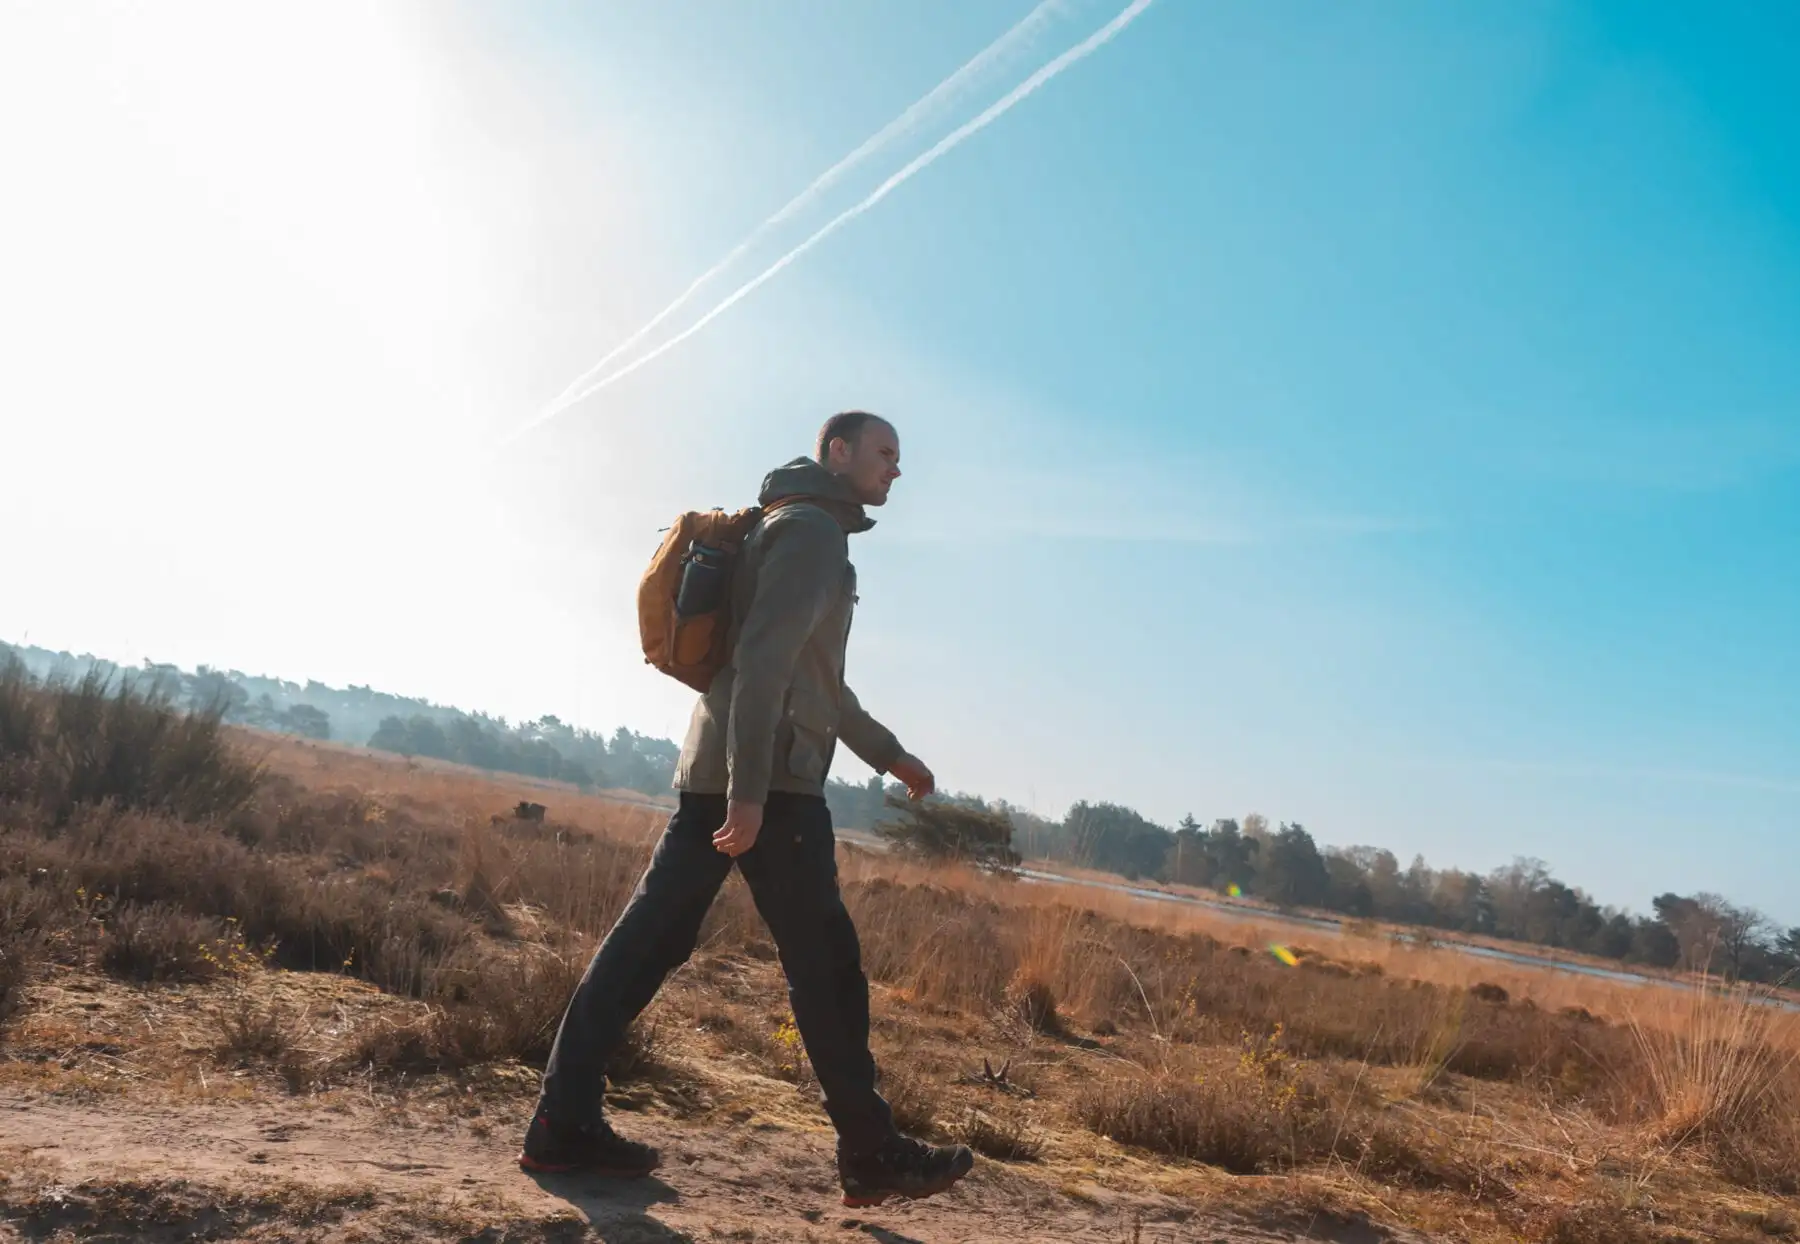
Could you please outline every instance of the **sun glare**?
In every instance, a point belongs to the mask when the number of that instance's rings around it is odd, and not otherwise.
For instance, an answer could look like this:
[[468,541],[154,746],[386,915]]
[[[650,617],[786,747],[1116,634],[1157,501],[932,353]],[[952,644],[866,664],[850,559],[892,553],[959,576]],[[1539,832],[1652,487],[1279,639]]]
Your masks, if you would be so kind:
[[[19,574],[56,585],[41,624],[74,642],[168,650],[154,623],[176,593],[215,592],[226,610],[270,575],[367,600],[454,581],[483,550],[472,421],[482,416],[483,359],[474,344],[491,256],[478,143],[466,140],[461,122],[477,110],[447,63],[426,9],[403,5],[188,3],[166,6],[28,4],[0,17],[0,147],[9,152],[9,191],[0,205],[0,254],[5,257],[0,323],[10,360],[0,381],[9,455],[46,466],[9,483],[0,513],[31,550]],[[265,601],[246,615],[265,638],[285,625]],[[66,570],[82,560],[115,567],[105,588]],[[105,603],[123,589],[140,593],[129,622]],[[221,642],[183,619],[182,646]],[[388,536],[432,534],[399,555]],[[79,472],[81,505],[66,505],[68,479]]]

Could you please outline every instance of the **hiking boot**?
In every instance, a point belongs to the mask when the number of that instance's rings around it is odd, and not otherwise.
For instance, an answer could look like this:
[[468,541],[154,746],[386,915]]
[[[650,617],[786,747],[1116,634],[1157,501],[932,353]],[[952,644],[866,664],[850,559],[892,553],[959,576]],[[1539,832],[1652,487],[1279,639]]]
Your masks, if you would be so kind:
[[966,1145],[934,1146],[897,1134],[869,1154],[853,1157],[839,1152],[838,1165],[845,1207],[859,1208],[879,1206],[890,1197],[914,1199],[931,1196],[949,1189],[972,1169],[975,1156]]
[[540,1109],[528,1129],[518,1161],[522,1170],[540,1173],[562,1173],[578,1170],[615,1178],[635,1178],[647,1175],[659,1167],[660,1157],[655,1149],[620,1137],[602,1118],[578,1125],[553,1125],[544,1111]]

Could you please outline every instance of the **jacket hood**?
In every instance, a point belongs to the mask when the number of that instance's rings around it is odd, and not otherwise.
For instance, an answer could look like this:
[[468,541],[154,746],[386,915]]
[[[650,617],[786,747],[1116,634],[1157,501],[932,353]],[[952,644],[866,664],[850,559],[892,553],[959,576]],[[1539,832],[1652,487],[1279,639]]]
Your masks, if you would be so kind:
[[759,504],[766,506],[776,501],[801,496],[818,503],[841,523],[847,532],[856,533],[866,531],[875,525],[844,479],[809,457],[799,457],[770,472],[765,476],[758,499]]

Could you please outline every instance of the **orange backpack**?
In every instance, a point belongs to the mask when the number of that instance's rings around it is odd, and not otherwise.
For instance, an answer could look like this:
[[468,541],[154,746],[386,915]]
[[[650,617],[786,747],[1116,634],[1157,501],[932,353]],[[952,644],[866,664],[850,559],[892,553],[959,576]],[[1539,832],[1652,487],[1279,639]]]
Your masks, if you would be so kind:
[[729,513],[719,509],[685,512],[672,525],[641,580],[638,595],[641,641],[647,663],[704,694],[730,657],[731,584],[737,558],[747,538],[768,512],[805,498],[793,497]]

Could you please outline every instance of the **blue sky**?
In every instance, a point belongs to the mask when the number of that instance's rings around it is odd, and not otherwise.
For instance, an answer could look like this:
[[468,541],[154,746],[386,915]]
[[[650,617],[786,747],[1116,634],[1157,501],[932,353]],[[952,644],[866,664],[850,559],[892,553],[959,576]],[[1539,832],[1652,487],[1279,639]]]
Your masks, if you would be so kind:
[[[689,701],[634,660],[629,589],[670,512],[741,501],[837,407],[888,410],[901,428],[908,475],[857,554],[863,585],[851,680],[945,782],[1058,812],[1076,798],[1118,798],[1164,820],[1264,812],[1334,843],[1370,842],[1477,869],[1534,854],[1603,899],[1645,910],[1653,892],[1712,888],[1800,924],[1789,881],[1800,867],[1800,172],[1795,19],[1765,5],[1224,6],[1166,0],[677,349],[501,451],[492,439],[548,400],[807,183],[1031,10],[1029,3],[671,3],[452,7],[311,20],[303,30],[208,29],[242,54],[234,97],[280,121],[234,132],[175,89],[176,69],[100,16],[60,20],[47,99],[85,71],[126,99],[172,100],[165,114],[94,104],[82,130],[137,154],[173,221],[224,220],[191,240],[220,296],[169,311],[160,270],[109,264],[84,289],[145,313],[112,325],[15,302],[11,333],[128,346],[153,322],[244,337],[181,368],[160,348],[131,404],[156,413],[152,439],[44,372],[13,406],[56,406],[26,445],[51,460],[124,439],[136,458],[259,485],[228,492],[256,523],[219,522],[212,499],[169,502],[177,516],[68,524],[15,493],[13,519],[45,541],[122,561],[138,608],[106,609],[48,554],[27,569],[56,591],[0,599],[0,630],[49,644],[377,685],[495,711],[679,733]],[[935,125],[866,167],[708,288],[715,300],[1117,10],[1074,1]],[[318,102],[281,50],[310,35],[338,102]],[[271,505],[327,478],[380,504]],[[230,575],[170,563],[182,546],[229,552]],[[244,330],[243,298],[265,300],[281,331]],[[193,394],[192,367],[223,376],[223,353],[245,372]],[[148,502],[139,474],[120,471],[113,495]]]

